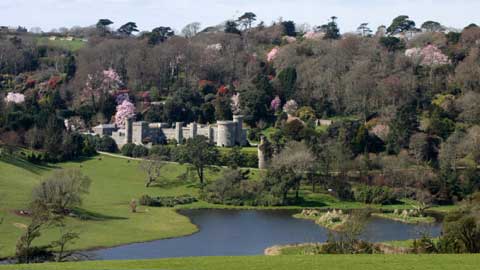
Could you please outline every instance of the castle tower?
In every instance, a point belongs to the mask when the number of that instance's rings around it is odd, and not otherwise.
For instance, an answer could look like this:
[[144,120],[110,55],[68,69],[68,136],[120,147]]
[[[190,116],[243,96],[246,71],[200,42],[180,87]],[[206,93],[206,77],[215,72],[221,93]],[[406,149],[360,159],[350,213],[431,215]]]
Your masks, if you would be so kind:
[[149,132],[148,123],[144,121],[139,121],[141,122],[134,122],[132,126],[132,137],[131,142],[138,145],[143,144],[144,139],[148,136],[148,130]]
[[133,118],[129,117],[131,118],[127,118],[125,129],[125,144],[130,143],[132,143],[133,127]]
[[197,133],[198,127],[196,122],[194,122],[190,124],[190,138],[193,138],[197,136]]
[[208,137],[209,143],[214,143],[214,130],[211,125],[208,125],[207,135]]
[[178,144],[182,144],[183,142],[183,122],[176,122],[175,129],[175,138]]
[[236,131],[235,133],[237,123],[236,123],[232,121],[217,121],[217,146],[222,147],[231,147],[235,145],[236,137]]
[[233,115],[233,122],[236,123],[235,132],[235,143],[241,146],[245,145],[244,144],[243,131],[243,115]]
[[265,138],[265,136],[261,136],[261,140],[259,144],[258,145],[258,168],[261,169],[266,169],[267,165],[266,155],[265,150],[265,148],[267,144]]

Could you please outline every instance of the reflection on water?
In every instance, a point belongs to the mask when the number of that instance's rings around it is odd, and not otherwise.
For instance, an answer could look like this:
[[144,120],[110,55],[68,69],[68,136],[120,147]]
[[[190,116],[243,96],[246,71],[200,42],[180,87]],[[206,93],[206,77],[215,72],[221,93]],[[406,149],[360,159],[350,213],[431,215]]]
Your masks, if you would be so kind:
[[[200,231],[189,236],[128,245],[98,250],[94,252],[96,259],[105,260],[163,258],[172,257],[205,256],[248,255],[263,254],[264,249],[272,245],[308,242],[325,242],[328,235],[328,230],[317,225],[313,221],[292,218],[293,211],[279,210],[222,210],[202,209],[200,210],[184,210],[180,213],[187,216],[199,227]],[[418,237],[420,232],[428,232],[432,236],[438,236],[440,232],[440,224],[424,225],[405,224],[385,219],[372,218],[367,226],[362,238],[374,242],[397,240],[404,240]]]

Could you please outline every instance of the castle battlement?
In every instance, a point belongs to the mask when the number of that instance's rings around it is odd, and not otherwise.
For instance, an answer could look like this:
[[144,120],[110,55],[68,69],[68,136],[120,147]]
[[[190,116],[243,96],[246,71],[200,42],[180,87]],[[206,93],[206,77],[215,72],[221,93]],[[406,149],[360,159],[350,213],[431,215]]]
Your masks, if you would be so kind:
[[135,122],[131,119],[128,120],[125,129],[119,129],[115,124],[99,125],[93,128],[95,134],[102,136],[111,136],[120,148],[127,143],[141,144],[145,145],[166,143],[166,141],[175,139],[180,145],[185,140],[200,135],[207,137],[211,143],[221,147],[232,147],[236,145],[243,146],[247,145],[247,130],[243,128],[243,116],[239,115],[234,115],[233,120],[219,121],[213,125],[203,125],[193,122],[184,126],[182,122],[176,122],[173,127],[166,123],[151,123],[143,121],[139,121]]

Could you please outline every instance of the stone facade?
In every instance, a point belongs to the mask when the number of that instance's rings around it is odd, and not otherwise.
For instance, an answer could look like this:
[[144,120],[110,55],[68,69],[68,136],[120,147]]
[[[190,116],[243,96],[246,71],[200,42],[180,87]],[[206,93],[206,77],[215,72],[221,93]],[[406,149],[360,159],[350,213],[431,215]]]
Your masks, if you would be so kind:
[[148,145],[165,143],[166,141],[175,139],[180,145],[185,140],[200,135],[207,137],[211,143],[221,147],[232,147],[236,145],[243,146],[247,145],[246,129],[243,129],[243,117],[235,115],[233,121],[219,121],[214,125],[202,125],[195,123],[191,123],[184,127],[182,122],[176,122],[174,128],[165,123],[150,123],[142,121],[135,122],[131,119],[128,120],[125,129],[119,129],[114,125],[100,125],[93,128],[95,134],[102,136],[111,136],[115,141],[119,148],[128,143]]

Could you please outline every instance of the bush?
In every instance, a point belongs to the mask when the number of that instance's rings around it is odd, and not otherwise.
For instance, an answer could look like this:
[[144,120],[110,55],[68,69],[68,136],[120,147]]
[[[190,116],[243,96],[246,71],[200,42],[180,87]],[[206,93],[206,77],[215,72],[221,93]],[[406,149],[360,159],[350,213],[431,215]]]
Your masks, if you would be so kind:
[[394,204],[397,200],[396,196],[390,188],[377,186],[373,186],[361,185],[356,189],[354,193],[356,202],[358,201],[369,204]]
[[140,205],[156,207],[173,207],[177,205],[189,204],[197,201],[197,199],[196,198],[189,195],[172,196],[158,197],[151,197],[148,195],[143,195],[139,200]]
[[258,182],[252,181],[248,181],[248,175],[249,171],[232,170],[234,169],[225,171],[221,177],[216,181],[209,184],[203,189],[200,195],[202,199],[208,202],[218,204],[237,205],[235,206],[248,205],[253,206],[258,205],[258,198],[262,191],[261,184]]
[[149,155],[155,155],[161,157],[166,160],[171,160],[172,151],[171,146],[167,145],[156,145],[152,147],[149,152]]
[[122,148],[121,151],[124,156],[132,157],[133,155],[133,151],[135,147],[135,144],[131,143],[129,143],[125,144]]
[[116,143],[111,137],[107,136],[103,136],[100,140],[96,147],[98,151],[100,151],[114,153],[118,151],[118,148]]
[[148,150],[145,146],[139,145],[135,145],[132,151],[132,157],[137,157],[135,158],[142,157],[148,156],[149,152]]

